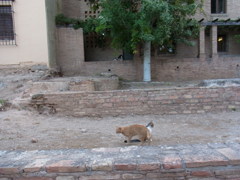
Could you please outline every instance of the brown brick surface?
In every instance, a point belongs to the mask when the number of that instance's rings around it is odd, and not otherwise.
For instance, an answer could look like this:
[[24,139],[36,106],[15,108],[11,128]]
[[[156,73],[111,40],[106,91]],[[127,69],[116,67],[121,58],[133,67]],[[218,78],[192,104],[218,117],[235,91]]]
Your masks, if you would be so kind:
[[75,172],[81,172],[86,171],[86,166],[84,164],[80,164],[78,165],[74,164],[75,162],[71,160],[62,160],[57,162],[46,166],[46,171],[50,173],[54,172],[58,173],[57,172],[61,173],[68,172],[72,173]]
[[172,169],[179,169],[183,168],[182,161],[182,160],[179,155],[173,154],[168,154],[170,155],[165,155],[162,159],[161,157],[161,161],[163,164],[163,168],[167,170]]
[[203,171],[199,170],[201,171],[193,171],[191,172],[191,176],[192,176],[196,177],[194,176],[199,177],[210,177],[214,176],[213,172],[205,170],[206,171],[202,170]]
[[0,176],[2,173],[2,175],[17,174],[21,172],[22,171],[18,168],[12,167],[0,167]]
[[[180,114],[203,113],[210,112],[231,111],[240,109],[240,103],[239,87],[229,88],[224,87],[204,88],[195,87],[193,88],[179,88],[151,90],[136,90],[110,91],[78,92],[63,92],[59,93],[43,94],[41,98],[37,100],[33,98],[31,104],[34,108],[40,105],[43,107],[53,107],[59,114],[79,116],[96,116],[119,115],[125,115],[130,113],[137,114],[174,114],[178,113]],[[192,94],[192,99],[181,97],[187,92]],[[203,98],[194,97],[201,92]],[[211,97],[212,92],[215,97]],[[170,97],[174,98],[172,100],[168,99]],[[165,98],[158,98],[163,96]],[[214,95],[218,93],[218,96]]]

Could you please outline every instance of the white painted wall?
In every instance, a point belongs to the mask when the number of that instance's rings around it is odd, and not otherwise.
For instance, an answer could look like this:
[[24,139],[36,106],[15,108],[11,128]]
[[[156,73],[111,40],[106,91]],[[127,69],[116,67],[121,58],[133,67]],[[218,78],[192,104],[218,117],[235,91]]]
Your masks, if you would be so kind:
[[45,0],[17,0],[13,2],[13,8],[15,12],[14,15],[14,22],[16,37],[16,41],[17,45],[0,45],[0,64],[8,64],[31,63],[43,63],[48,64],[48,51],[47,30],[46,13]]

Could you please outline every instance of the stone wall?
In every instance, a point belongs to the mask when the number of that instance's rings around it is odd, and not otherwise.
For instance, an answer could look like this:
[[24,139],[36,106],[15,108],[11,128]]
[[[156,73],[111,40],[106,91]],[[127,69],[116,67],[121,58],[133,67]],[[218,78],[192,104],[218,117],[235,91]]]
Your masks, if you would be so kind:
[[202,87],[158,89],[152,89],[144,90],[140,89],[130,90],[103,91],[93,92],[71,92],[49,93],[33,96],[32,97],[31,105],[36,108],[41,112],[45,109],[49,109],[51,112],[55,112],[59,114],[74,116],[114,116],[119,115],[140,114],[182,114],[199,113],[240,110],[240,86],[234,86],[232,87]]
[[111,180],[137,179],[140,180],[155,180],[159,179],[164,180],[218,180],[222,179],[229,180],[235,180],[240,179],[240,143],[227,143],[224,144],[190,145],[160,146],[142,146],[138,147],[134,146],[125,147],[109,148],[65,150],[33,151],[0,151],[0,180]]

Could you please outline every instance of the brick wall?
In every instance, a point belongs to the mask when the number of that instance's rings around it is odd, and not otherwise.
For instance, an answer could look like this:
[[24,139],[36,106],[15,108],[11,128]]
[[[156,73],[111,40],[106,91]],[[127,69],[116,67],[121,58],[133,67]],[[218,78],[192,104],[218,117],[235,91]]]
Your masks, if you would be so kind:
[[81,75],[91,76],[95,76],[101,74],[99,73],[108,72],[115,74],[124,79],[131,80],[135,80],[136,78],[136,67],[135,62],[131,61],[100,61],[98,62],[85,62],[81,68]]
[[62,72],[62,73],[71,75],[77,72],[79,72],[79,70],[84,62],[84,53],[83,34],[82,29],[75,30],[71,28],[66,28],[62,27],[56,29],[57,54],[56,59],[57,57],[57,64]]
[[[240,15],[240,10],[239,12],[240,7],[239,0],[227,0],[226,3],[227,1],[226,8],[227,6],[226,12],[228,13],[224,14],[211,14],[211,1],[209,0],[205,0],[204,3],[203,10],[204,8],[204,14],[199,12],[194,16],[197,20],[198,19],[204,18],[210,21],[215,18],[226,19],[230,18],[235,19],[237,19]],[[91,11],[89,3],[89,0],[61,0],[62,2],[62,10],[64,14],[70,17],[79,17],[83,19],[85,19],[85,16],[88,15],[93,14],[88,12]],[[200,0],[196,0],[199,2],[200,2]]]
[[[235,57],[227,56],[225,57],[219,57],[217,60],[207,59],[202,60],[198,58],[184,58],[174,59],[176,58],[169,59],[171,58],[157,57],[153,58],[152,63],[152,79],[158,81],[182,81],[212,79],[217,79],[236,78],[240,78],[240,57]],[[142,65],[140,64],[138,71],[142,72]],[[142,75],[140,74],[137,79],[140,80],[142,79]]]
[[215,87],[210,88],[204,87],[182,88],[163,89],[153,90],[126,90],[106,91],[84,92],[70,92],[52,93],[33,96],[32,99],[31,105],[39,110],[46,109],[59,114],[74,116],[109,116],[135,114],[182,114],[199,113],[240,110],[240,86],[234,87]]
[[[236,19],[240,16],[240,10],[239,12],[240,7],[239,0],[226,0],[226,5],[227,9],[226,10],[226,14],[221,13],[219,14],[211,14],[211,1],[209,0],[205,0],[204,3],[203,10],[204,8],[204,14],[202,13],[198,13],[194,16],[196,19],[200,19],[203,18],[208,20],[209,21],[210,21],[216,18],[222,19],[226,19],[230,18],[235,20]],[[201,0],[197,0],[199,1]]]
[[[196,57],[182,58],[188,56],[185,52],[187,47],[180,46],[178,50],[180,51],[176,55],[168,57],[166,56],[157,56],[159,55],[152,56],[152,79],[156,81],[179,81],[196,80],[224,78],[240,78],[240,60],[239,56],[221,56],[215,60],[209,58],[205,59],[196,58],[197,54],[196,49],[198,47],[192,47],[190,54],[194,55]],[[105,61],[85,62],[82,29],[76,30],[69,28],[57,28],[57,62],[64,75],[75,75],[77,74],[89,76],[94,76],[104,72],[110,72],[117,75],[124,79],[131,80],[142,80],[143,71],[142,69],[143,63],[142,57],[136,54],[134,60],[118,61]],[[232,47],[232,53],[236,52]],[[209,49],[208,44],[205,48]]]
[[232,180],[236,180],[240,179],[240,143],[231,143],[221,144],[213,143],[215,144],[197,145],[189,145],[161,146],[143,146],[139,147],[135,146],[111,148],[83,149],[50,150],[46,151],[41,150],[37,151],[0,151],[0,180],[109,180],[107,179],[116,180],[132,179],[145,180],[155,180],[159,179],[166,180],[215,180],[219,179]]

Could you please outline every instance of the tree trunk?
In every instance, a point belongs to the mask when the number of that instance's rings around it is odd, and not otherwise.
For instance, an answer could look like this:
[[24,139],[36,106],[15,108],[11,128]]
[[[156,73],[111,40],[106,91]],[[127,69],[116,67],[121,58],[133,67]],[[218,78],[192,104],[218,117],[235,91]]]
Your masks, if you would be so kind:
[[149,41],[150,42],[145,42],[144,45],[144,56],[143,71],[144,71],[143,74],[143,81],[148,82],[152,81],[151,80],[151,42]]

